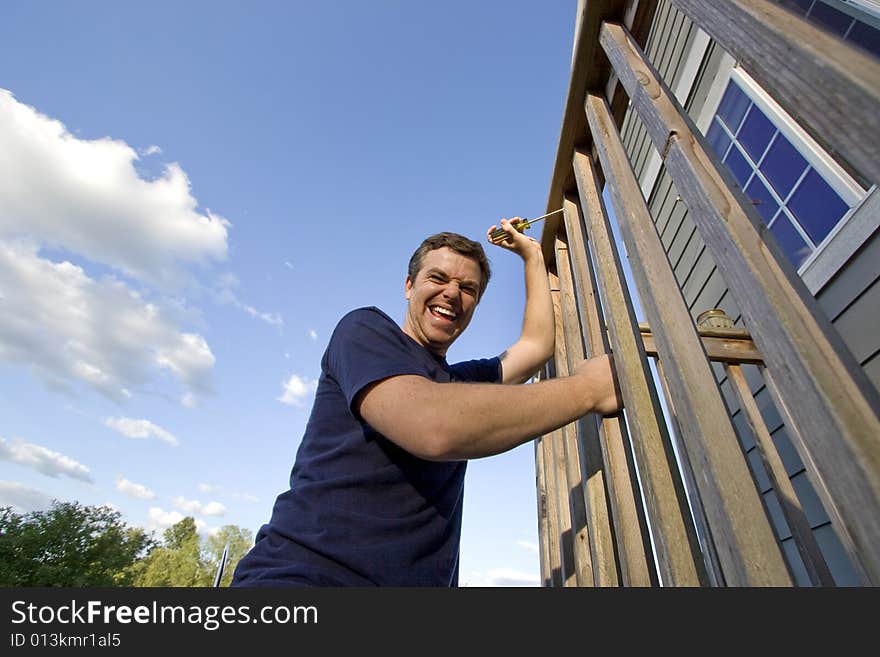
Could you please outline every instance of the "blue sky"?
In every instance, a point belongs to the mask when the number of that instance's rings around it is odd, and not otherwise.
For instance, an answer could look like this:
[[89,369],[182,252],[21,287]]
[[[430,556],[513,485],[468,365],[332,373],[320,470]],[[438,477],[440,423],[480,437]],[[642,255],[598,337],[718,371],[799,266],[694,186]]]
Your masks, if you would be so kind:
[[[6,2],[0,33],[0,345],[0,502],[25,510],[44,507],[50,498],[116,506],[128,522],[158,531],[185,515],[194,515],[205,533],[230,522],[254,531],[268,519],[275,496],[284,489],[308,414],[323,351],[336,320],[352,308],[375,304],[402,322],[405,305],[403,285],[409,255],[426,235],[447,229],[478,239],[501,217],[543,215],[567,87],[577,2],[567,2],[294,2]],[[471,462],[466,485],[461,571],[463,585],[537,584],[539,574],[533,449],[530,443],[501,456]],[[489,246],[494,277],[468,331],[449,351],[450,361],[496,355],[517,338],[524,301],[520,259]]]

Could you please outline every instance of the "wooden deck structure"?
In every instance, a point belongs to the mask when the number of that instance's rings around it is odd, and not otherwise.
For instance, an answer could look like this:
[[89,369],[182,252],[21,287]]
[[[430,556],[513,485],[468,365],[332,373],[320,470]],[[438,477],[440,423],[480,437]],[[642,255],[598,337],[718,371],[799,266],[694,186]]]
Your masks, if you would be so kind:
[[[759,372],[861,583],[880,586],[880,396],[770,235],[769,231],[642,51],[658,2],[589,0],[580,4],[569,88],[546,211],[565,209],[545,222],[541,243],[549,267],[557,324],[556,353],[541,377],[564,376],[583,357],[613,351],[626,413],[607,419],[590,416],[535,441],[542,581],[545,586],[788,586],[794,582],[737,435],[730,402],[721,392],[713,367],[722,368],[769,475],[812,585],[836,584],[755,402],[743,367]],[[880,183],[880,62],[766,0],[671,0],[673,5],[729,52],[816,140],[869,182]],[[741,312],[744,328],[698,327],[684,299],[618,131],[628,107],[638,115]],[[647,322],[638,324],[603,194],[606,186]]]

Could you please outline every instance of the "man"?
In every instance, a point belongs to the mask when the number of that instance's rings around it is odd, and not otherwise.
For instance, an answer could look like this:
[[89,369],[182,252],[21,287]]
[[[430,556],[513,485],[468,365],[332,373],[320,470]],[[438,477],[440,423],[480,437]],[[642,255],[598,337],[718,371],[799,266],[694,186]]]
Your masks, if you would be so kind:
[[526,301],[521,337],[498,357],[448,365],[444,357],[448,349],[468,325],[490,278],[489,264],[480,244],[454,233],[440,233],[425,240],[411,258],[404,288],[408,305],[402,328],[377,308],[363,308],[347,314],[336,327],[325,354],[313,409],[292,470],[290,489],[277,498],[270,522],[259,530],[254,548],[237,564],[233,586],[330,586],[409,585],[457,586],[465,460],[498,454],[564,425],[591,411],[608,414],[619,409],[610,359],[604,357],[583,361],[571,376],[525,386],[500,385],[522,383],[531,377],[553,353],[555,330],[547,273],[539,243],[517,232],[508,220],[500,222],[507,236],[500,246],[521,256],[525,267]]

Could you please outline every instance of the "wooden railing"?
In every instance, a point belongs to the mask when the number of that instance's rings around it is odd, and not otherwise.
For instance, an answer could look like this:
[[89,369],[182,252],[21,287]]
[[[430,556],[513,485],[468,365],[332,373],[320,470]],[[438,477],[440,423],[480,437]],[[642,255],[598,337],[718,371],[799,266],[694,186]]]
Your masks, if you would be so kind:
[[[656,2],[582,2],[569,92],[547,207],[565,211],[546,222],[541,241],[550,272],[557,324],[556,353],[543,376],[564,376],[582,357],[613,351],[626,413],[605,420],[590,416],[535,441],[543,584],[582,586],[788,586],[792,579],[710,363],[721,363],[753,434],[812,584],[835,584],[739,365],[756,363],[855,572],[865,584],[880,585],[880,398],[771,237],[641,49]],[[706,1],[671,0],[683,12],[738,58],[745,69],[819,140],[870,181],[880,181],[880,63],[763,0]],[[649,135],[740,310],[746,330],[698,329],[685,303],[618,132],[627,98]],[[606,185],[648,326],[638,324],[602,192]],[[665,415],[655,381],[660,381],[669,412]]]

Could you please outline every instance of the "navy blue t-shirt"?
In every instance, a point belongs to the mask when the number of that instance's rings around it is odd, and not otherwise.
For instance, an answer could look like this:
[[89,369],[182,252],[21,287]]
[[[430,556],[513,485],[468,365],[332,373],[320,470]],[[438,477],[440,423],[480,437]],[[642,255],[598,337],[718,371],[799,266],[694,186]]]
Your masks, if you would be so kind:
[[[451,365],[410,338],[383,312],[373,307],[354,310],[340,320],[325,352],[314,404],[291,474],[290,489],[277,498],[270,521],[259,530],[254,547],[237,565],[233,586],[281,586],[304,585],[339,586],[457,586],[465,461],[431,462],[412,455],[374,430],[352,410],[353,400],[367,385],[395,375],[420,375],[437,382],[501,382],[501,367],[499,358],[468,361]],[[417,413],[416,407],[401,411]]]

